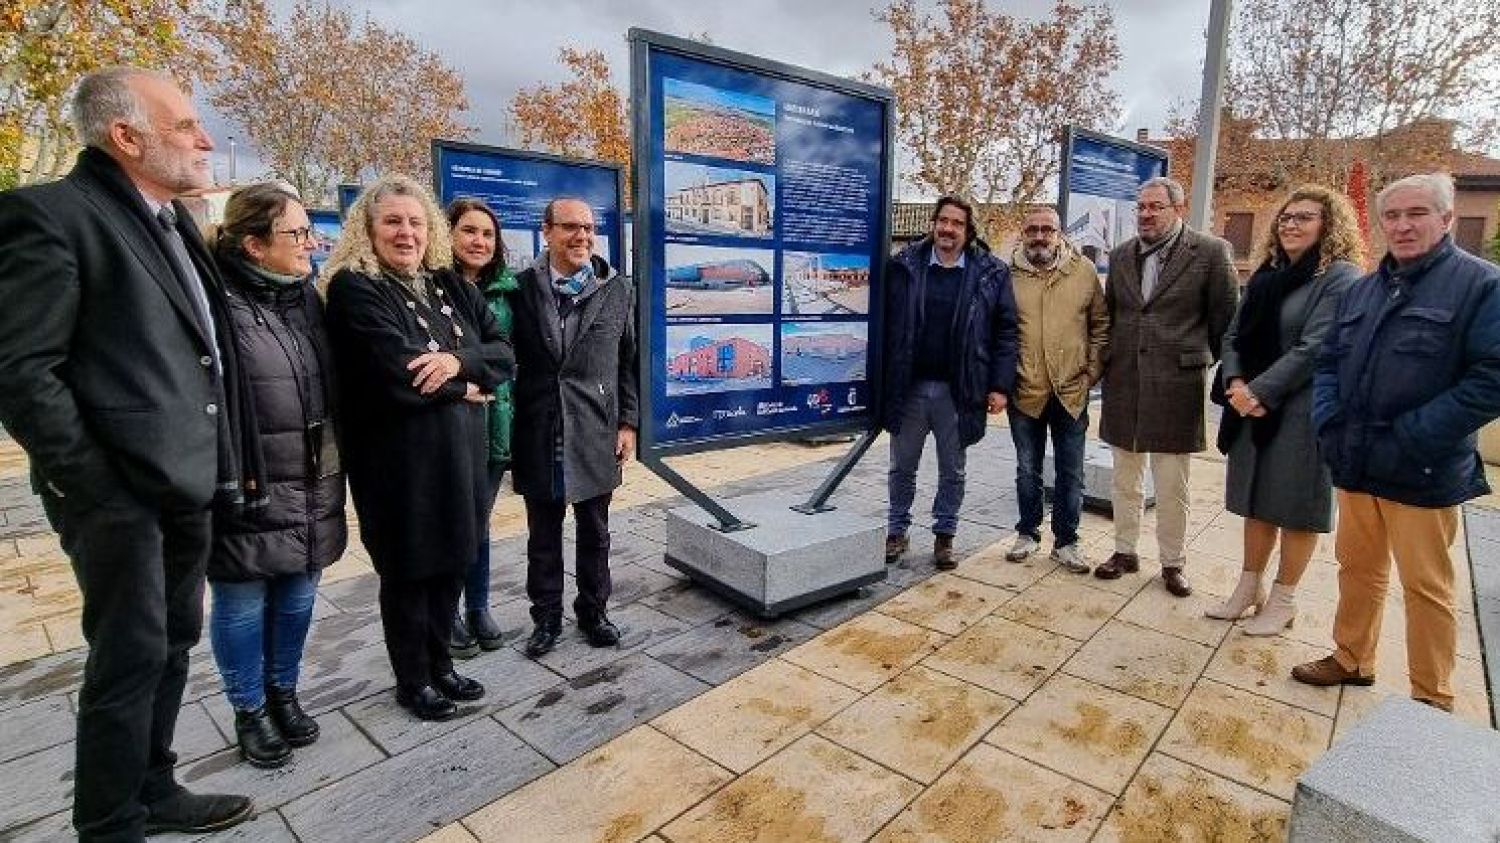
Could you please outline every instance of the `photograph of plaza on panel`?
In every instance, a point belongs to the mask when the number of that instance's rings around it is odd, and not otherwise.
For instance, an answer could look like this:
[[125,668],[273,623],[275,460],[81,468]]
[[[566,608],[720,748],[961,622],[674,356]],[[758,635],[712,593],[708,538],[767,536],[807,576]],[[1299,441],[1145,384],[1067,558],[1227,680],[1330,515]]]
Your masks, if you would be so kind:
[[862,322],[790,322],[781,324],[781,381],[784,386],[864,381],[866,377],[868,326]]
[[769,98],[710,87],[667,77],[664,81],[665,151],[716,157],[769,165],[775,164],[775,140],[774,136],[775,102]]
[[783,316],[797,316],[831,314],[868,314],[869,308],[870,260],[867,255],[789,251],[782,254]]
[[772,268],[775,254],[770,249],[744,249],[668,243],[666,249],[665,309],[667,317],[736,314],[772,314],[774,307]]
[[771,388],[772,383],[771,370],[772,326],[768,324],[754,325],[669,325],[666,330],[666,392],[668,396]]
[[774,176],[747,171],[674,161],[665,163],[665,214],[668,233],[681,235],[712,234],[769,239],[773,235],[772,224],[774,211],[775,181]]

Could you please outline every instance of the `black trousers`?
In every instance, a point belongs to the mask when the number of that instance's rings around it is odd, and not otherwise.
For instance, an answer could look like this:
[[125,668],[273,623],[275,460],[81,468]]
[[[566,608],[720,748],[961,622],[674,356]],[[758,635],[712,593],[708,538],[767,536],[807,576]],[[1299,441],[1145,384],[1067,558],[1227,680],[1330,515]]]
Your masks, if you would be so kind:
[[209,511],[163,514],[122,492],[104,505],[43,494],[47,516],[71,562],[83,599],[82,632],[89,645],[78,709],[73,820],[81,841],[140,841],[147,805],[171,795],[180,788],[172,776],[176,757],[171,748],[188,671],[188,655],[201,633],[205,568],[212,538]]
[[[564,580],[563,542],[562,529],[566,508],[566,502],[527,497],[525,503],[529,532],[527,546],[527,591],[531,604],[531,617],[537,622],[561,617]],[[608,522],[611,493],[573,503],[573,509],[577,528],[576,551],[576,575],[578,594],[574,604],[575,614],[581,622],[589,623],[603,613],[612,588],[609,569],[610,536]]]
[[456,572],[415,580],[381,577],[379,599],[386,647],[398,686],[413,690],[432,683],[434,677],[449,672],[453,667],[448,648],[452,622],[462,588],[463,572]]

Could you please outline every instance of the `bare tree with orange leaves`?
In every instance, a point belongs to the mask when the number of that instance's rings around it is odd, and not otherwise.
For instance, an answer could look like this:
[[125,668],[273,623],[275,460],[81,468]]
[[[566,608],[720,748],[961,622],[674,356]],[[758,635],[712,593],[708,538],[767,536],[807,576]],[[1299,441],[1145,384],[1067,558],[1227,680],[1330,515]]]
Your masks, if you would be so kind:
[[[988,8],[984,0],[942,0],[938,16],[920,11],[915,0],[896,0],[875,15],[890,27],[896,42],[890,61],[878,63],[870,77],[895,92],[898,137],[916,164],[906,178],[924,193],[954,193],[992,208],[1003,201],[1013,207],[1045,198],[1058,172],[1060,132],[1066,124],[1103,129],[1112,125],[1117,111],[1117,96],[1108,81],[1121,58],[1109,6],[1073,0],[1056,0],[1044,17],[1031,21]],[[1013,222],[1014,213],[981,221],[992,236]]]

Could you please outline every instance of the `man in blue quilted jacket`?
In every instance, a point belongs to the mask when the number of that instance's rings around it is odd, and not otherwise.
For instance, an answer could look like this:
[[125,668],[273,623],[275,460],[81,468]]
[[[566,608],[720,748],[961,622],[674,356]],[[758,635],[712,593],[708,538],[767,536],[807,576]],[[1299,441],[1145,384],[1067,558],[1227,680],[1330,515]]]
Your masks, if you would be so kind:
[[1334,624],[1334,654],[1292,669],[1293,678],[1311,685],[1372,684],[1391,560],[1394,556],[1404,595],[1409,676],[1414,699],[1451,712],[1454,700],[1450,683],[1456,652],[1454,569],[1448,550],[1455,537],[1461,503],[1489,491],[1477,449],[1477,430],[1500,415],[1500,269],[1457,248],[1448,232],[1453,218],[1454,184],[1447,174],[1422,174],[1395,181],[1379,193],[1376,206],[1389,251],[1376,270],[1349,290],[1323,347],[1314,379],[1313,419],[1323,457],[1330,466],[1338,500],[1336,555],[1340,566],[1338,606]]

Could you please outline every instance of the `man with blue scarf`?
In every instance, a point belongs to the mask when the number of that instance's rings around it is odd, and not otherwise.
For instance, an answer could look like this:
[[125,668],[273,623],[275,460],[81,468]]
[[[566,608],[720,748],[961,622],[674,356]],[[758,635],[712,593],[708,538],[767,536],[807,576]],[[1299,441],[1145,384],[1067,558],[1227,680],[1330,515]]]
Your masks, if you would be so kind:
[[515,491],[524,498],[529,530],[527,588],[535,628],[525,647],[528,655],[538,658],[555,648],[561,636],[563,596],[562,520],[571,503],[577,525],[576,576],[578,594],[573,604],[578,625],[591,647],[616,646],[621,634],[605,613],[610,592],[608,511],[612,492],[621,482],[621,467],[634,453],[638,418],[633,286],[594,251],[595,220],[590,206],[578,199],[558,198],[546,205],[542,233],[547,246],[531,267],[518,275],[513,339],[516,347],[515,414],[512,454]]

